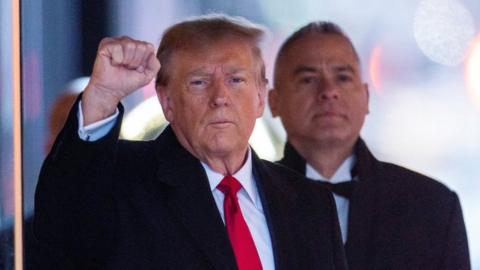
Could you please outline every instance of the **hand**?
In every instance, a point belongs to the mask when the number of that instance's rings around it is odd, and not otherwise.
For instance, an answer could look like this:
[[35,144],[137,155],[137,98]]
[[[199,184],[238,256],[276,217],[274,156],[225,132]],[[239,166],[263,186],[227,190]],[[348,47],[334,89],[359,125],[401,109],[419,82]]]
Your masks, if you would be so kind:
[[127,37],[122,37],[118,38],[104,38],[100,43],[90,81],[84,92],[82,99],[82,108],[85,125],[101,120],[113,114],[118,104],[122,98],[130,94],[136,90],[148,84],[156,75],[160,68],[160,64],[155,54],[155,49],[153,45],[149,43],[132,39]]

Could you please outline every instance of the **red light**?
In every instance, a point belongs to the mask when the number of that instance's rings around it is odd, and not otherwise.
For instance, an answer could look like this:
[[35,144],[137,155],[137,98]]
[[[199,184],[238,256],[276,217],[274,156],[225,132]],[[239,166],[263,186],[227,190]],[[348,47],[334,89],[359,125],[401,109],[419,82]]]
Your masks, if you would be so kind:
[[479,34],[472,44],[466,59],[465,64],[465,76],[466,86],[471,97],[473,102],[480,107],[480,36]]
[[382,93],[381,88],[382,84],[381,79],[381,70],[380,66],[381,60],[381,56],[383,51],[383,47],[380,43],[374,47],[374,48],[370,57],[369,64],[369,74],[372,85],[372,88],[378,93]]

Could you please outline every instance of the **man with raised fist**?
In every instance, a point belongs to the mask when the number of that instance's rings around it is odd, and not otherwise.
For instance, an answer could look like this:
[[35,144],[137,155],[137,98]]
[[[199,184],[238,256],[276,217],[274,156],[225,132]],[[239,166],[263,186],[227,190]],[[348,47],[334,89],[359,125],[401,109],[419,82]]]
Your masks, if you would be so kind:
[[[36,194],[34,233],[47,251],[55,257],[60,269],[343,269],[345,262],[334,202],[330,193],[282,167],[259,159],[247,144],[256,120],[263,113],[266,91],[265,70],[258,43],[263,35],[262,29],[243,19],[216,15],[196,18],[176,24],[165,31],[156,56],[153,45],[125,37],[104,39],[100,45],[90,82],[79,98],[43,166]],[[131,142],[118,140],[121,119],[123,112],[120,102],[122,98],[150,82],[156,76],[156,91],[165,116],[171,124],[155,141]]]

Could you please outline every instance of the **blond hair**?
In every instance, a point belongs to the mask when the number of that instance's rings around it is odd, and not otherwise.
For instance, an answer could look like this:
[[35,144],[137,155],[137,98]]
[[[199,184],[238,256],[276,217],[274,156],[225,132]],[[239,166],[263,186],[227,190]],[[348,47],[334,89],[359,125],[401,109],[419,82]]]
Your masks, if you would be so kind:
[[169,82],[169,76],[171,67],[169,62],[174,51],[182,50],[204,46],[207,46],[226,38],[239,38],[248,42],[251,46],[259,68],[259,80],[265,80],[265,66],[261,54],[260,43],[266,32],[263,27],[253,23],[242,17],[233,17],[222,14],[211,14],[207,15],[194,17],[173,25],[164,32],[160,45],[157,52],[157,57],[162,66],[157,75],[156,82],[156,86],[166,86]]

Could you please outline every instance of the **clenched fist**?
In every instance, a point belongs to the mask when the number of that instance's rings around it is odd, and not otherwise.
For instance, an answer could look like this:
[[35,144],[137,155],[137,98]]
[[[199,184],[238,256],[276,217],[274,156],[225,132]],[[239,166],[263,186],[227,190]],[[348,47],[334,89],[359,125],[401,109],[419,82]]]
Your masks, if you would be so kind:
[[117,106],[121,99],[138,89],[148,84],[156,75],[161,65],[155,55],[155,49],[153,45],[149,43],[132,39],[128,37],[121,37],[119,38],[106,38],[102,40],[99,46],[93,70],[90,81],[84,92],[82,99],[82,108],[84,119],[84,126],[105,118],[113,114]]

